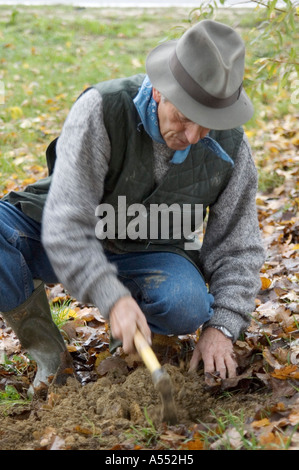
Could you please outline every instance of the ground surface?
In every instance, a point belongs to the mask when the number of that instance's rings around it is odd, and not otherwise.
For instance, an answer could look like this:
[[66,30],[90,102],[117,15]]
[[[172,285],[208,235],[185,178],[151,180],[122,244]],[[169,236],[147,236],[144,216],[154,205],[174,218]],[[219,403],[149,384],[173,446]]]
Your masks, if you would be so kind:
[[[267,252],[267,260],[261,271],[262,288],[257,300],[251,328],[235,345],[241,376],[233,383],[210,380],[208,389],[201,367],[194,375],[188,374],[188,362],[194,345],[192,338],[158,342],[155,346],[158,357],[171,375],[179,423],[171,427],[160,421],[161,400],[154,388],[149,374],[137,357],[125,357],[119,352],[111,358],[108,352],[108,331],[94,309],[71,302],[68,306],[74,314],[64,327],[67,346],[72,355],[80,382],[73,381],[61,389],[51,389],[47,398],[25,402],[26,392],[36,370],[6,325],[0,320],[0,450],[33,449],[87,450],[92,449],[188,449],[249,448],[246,439],[259,448],[299,448],[299,302],[299,286],[298,152],[299,138],[296,112],[291,105],[288,86],[279,92],[265,79],[265,90],[259,99],[263,106],[257,113],[256,126],[246,130],[252,146],[259,173],[260,192],[257,201],[260,224]],[[15,190],[45,175],[44,150],[52,138],[57,136],[72,101],[82,85],[124,73],[143,71],[144,50],[148,50],[168,33],[173,25],[182,25],[188,16],[185,10],[179,15],[177,9],[163,15],[157,10],[155,21],[134,10],[124,10],[121,19],[116,10],[64,9],[19,8],[2,7],[0,36],[4,43],[0,79],[5,81],[5,104],[0,122],[1,191]],[[50,303],[57,304],[58,298],[69,300],[61,287],[53,286],[48,290]],[[266,51],[253,45],[253,68],[247,71],[252,82],[257,58]],[[242,26],[245,16],[249,23],[244,31],[254,26],[254,19],[242,13],[233,23]],[[15,387],[21,400],[8,394],[9,387]],[[18,168],[25,166],[27,181],[18,174]],[[78,78],[77,85],[70,85],[69,78]],[[129,20],[130,16],[136,18],[137,29]],[[35,164],[41,154],[43,168]],[[45,61],[51,51],[56,57]],[[83,61],[90,57],[96,57],[95,61]],[[7,358],[1,357],[4,350]]]
[[[172,380],[178,423],[172,426],[161,422],[162,401],[160,396],[154,388],[150,374],[136,356],[124,357],[116,356],[104,359],[98,369],[98,380],[82,385],[75,380],[70,380],[67,386],[51,390],[46,400],[33,400],[29,405],[15,406],[8,411],[1,421],[0,430],[0,449],[5,450],[16,449],[23,450],[54,449],[87,450],[153,448],[168,449],[188,448],[189,439],[195,442],[198,448],[203,448],[202,440],[193,439],[203,427],[200,423],[216,427],[211,411],[217,415],[224,409],[234,413],[242,408],[246,409],[246,419],[252,418],[260,408],[264,408],[267,401],[271,402],[271,395],[261,391],[222,395],[214,394],[206,388],[202,371],[190,374],[183,363],[175,365],[166,364],[165,367]],[[178,351],[177,347],[171,346],[171,355]]]

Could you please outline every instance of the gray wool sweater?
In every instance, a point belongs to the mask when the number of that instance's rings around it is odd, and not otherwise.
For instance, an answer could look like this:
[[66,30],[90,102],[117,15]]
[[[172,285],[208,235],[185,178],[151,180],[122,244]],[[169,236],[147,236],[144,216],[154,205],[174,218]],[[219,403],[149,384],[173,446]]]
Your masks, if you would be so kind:
[[[120,297],[131,294],[124,285],[118,280],[116,267],[108,262],[101,244],[95,235],[95,229],[98,219],[95,215],[95,208],[100,204],[104,190],[104,180],[109,167],[110,151],[110,143],[103,121],[102,99],[98,91],[91,89],[81,96],[74,104],[66,120],[57,144],[57,157],[53,179],[43,215],[42,240],[54,270],[60,281],[74,297],[83,302],[90,303],[98,307],[102,315],[107,319],[111,308]],[[248,324],[255,305],[255,298],[260,286],[259,272],[264,260],[264,251],[258,225],[255,201],[257,181],[257,173],[245,134],[230,181],[217,202],[210,208],[206,232],[200,252],[200,266],[215,300],[213,317],[205,326],[223,326],[231,332],[235,341]],[[155,177],[158,182],[168,170],[173,151],[165,145],[153,142],[155,162]]]

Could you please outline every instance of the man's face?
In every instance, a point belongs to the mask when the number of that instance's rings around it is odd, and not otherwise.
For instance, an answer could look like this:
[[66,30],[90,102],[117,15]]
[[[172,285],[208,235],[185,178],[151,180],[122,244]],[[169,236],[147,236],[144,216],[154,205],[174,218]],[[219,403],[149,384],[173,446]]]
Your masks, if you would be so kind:
[[153,97],[158,104],[158,115],[160,132],[168,147],[174,150],[184,150],[191,144],[196,144],[197,142],[208,134],[209,130],[189,120],[173,105],[167,101],[163,101],[160,93],[153,87]]

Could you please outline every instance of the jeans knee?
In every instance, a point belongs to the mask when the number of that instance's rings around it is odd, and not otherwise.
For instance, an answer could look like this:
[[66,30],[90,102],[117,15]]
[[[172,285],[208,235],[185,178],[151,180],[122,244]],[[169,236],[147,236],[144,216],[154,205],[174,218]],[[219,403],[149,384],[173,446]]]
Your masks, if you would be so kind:
[[147,310],[149,314],[148,321],[154,332],[165,334],[170,334],[181,335],[195,332],[201,325],[210,319],[213,313],[212,305],[213,303],[213,296],[209,294],[204,283],[195,283],[188,279],[184,284],[178,282],[170,288],[168,287],[166,294],[158,300]]
[[187,283],[179,289],[171,297],[169,313],[169,319],[173,324],[174,334],[185,334],[194,332],[206,321],[211,318],[213,312],[212,309],[213,297],[208,292],[206,288],[199,288],[198,284],[192,287],[192,283]]
[[191,262],[181,255],[168,252],[149,252],[118,257],[110,254],[110,259],[117,263],[122,281],[129,289],[144,313],[153,332],[164,334],[183,334],[192,333],[212,316],[213,312],[212,308],[213,298],[208,292],[204,279],[196,267]]

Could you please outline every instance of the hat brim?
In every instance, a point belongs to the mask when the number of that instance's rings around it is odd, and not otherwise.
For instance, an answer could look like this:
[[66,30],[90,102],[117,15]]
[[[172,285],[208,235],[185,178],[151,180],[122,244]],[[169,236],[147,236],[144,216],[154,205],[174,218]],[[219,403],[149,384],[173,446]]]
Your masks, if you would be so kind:
[[223,130],[234,128],[244,124],[252,118],[254,112],[253,105],[243,88],[238,99],[233,105],[223,108],[212,108],[202,105],[191,97],[181,86],[174,77],[169,66],[169,58],[176,47],[177,41],[174,40],[163,43],[151,51],[147,57],[146,62],[146,70],[151,82],[153,86],[183,114],[192,121],[208,129]]

